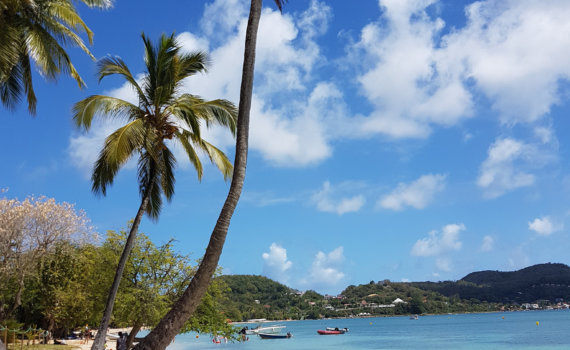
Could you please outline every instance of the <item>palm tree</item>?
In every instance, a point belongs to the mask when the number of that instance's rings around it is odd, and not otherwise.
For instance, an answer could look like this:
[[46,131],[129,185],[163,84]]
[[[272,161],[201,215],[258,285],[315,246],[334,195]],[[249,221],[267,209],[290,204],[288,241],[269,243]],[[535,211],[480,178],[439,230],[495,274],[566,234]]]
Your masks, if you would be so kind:
[[[18,104],[25,91],[29,113],[35,114],[37,102],[32,83],[32,59],[41,75],[50,80],[55,80],[61,72],[71,75],[77,82],[80,88],[85,85],[62,46],[68,44],[79,47],[93,59],[95,59],[78,34],[84,32],[87,36],[90,44],[92,44],[93,34],[80,17],[71,0],[0,0],[0,100],[5,107],[12,109]],[[111,6],[111,0],[80,0],[90,7],[105,8]]]
[[[262,0],[251,0],[250,13],[246,33],[244,56],[237,127],[236,150],[232,180],[227,198],[219,215],[204,256],[196,273],[182,296],[151,332],[133,349],[138,350],[163,350],[170,344],[176,335],[198,306],[210,283],[217,266],[224,245],[232,215],[237,205],[243,186],[245,178],[248,148],[249,118],[252,96],[256,44],[256,40],[262,5]],[[285,0],[274,0],[280,11]]]
[[141,202],[128,236],[107,301],[105,310],[92,349],[103,350],[106,330],[110,320],[117,290],[141,220],[144,213],[155,221],[159,216],[163,196],[169,201],[174,193],[174,170],[176,161],[168,146],[170,140],[180,143],[201,180],[203,169],[196,150],[202,150],[219,169],[226,179],[230,178],[233,167],[224,153],[201,137],[200,130],[202,125],[220,124],[235,133],[237,109],[231,102],[221,99],[206,101],[197,96],[180,92],[184,79],[206,70],[207,56],[204,52],[183,53],[174,36],[162,36],[155,47],[143,33],[145,52],[146,74],[140,85],[133,76],[125,63],[119,57],[108,57],[98,62],[98,80],[110,75],[119,75],[133,87],[138,97],[138,105],[113,97],[98,95],[91,96],[75,104],[73,108],[73,119],[78,127],[88,130],[96,114],[112,118],[123,117],[127,123],[108,136],[93,169],[92,188],[95,193],[106,194],[107,187],[112,184],[117,172],[132,157],[138,154],[138,179]]

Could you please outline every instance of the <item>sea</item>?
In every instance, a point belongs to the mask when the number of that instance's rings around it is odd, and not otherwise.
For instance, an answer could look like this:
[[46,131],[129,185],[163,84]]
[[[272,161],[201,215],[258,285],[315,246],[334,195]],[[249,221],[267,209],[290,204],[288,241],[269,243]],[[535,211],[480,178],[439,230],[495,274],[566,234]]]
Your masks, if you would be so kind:
[[[273,339],[263,340],[256,336],[249,336],[249,340],[244,342],[213,343],[211,336],[192,333],[178,335],[175,340],[167,349],[172,350],[196,349],[253,350],[269,349],[274,350],[287,349],[308,350],[405,349],[504,350],[508,349],[539,350],[570,350],[570,310],[551,310],[549,311],[531,311],[471,314],[457,314],[421,316],[416,320],[404,317],[359,318],[292,321],[269,323],[285,325],[284,332],[290,332],[294,337],[287,339]],[[349,332],[342,335],[318,335],[316,331],[327,327],[349,328]]]

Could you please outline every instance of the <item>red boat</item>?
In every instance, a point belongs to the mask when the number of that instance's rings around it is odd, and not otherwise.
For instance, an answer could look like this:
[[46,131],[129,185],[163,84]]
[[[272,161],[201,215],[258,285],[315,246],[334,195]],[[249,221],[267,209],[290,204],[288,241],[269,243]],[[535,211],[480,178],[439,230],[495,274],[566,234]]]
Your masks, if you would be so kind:
[[325,330],[317,330],[317,333],[321,335],[334,335],[343,334],[347,332],[349,330],[346,328],[341,328],[343,329],[335,328],[328,328]]

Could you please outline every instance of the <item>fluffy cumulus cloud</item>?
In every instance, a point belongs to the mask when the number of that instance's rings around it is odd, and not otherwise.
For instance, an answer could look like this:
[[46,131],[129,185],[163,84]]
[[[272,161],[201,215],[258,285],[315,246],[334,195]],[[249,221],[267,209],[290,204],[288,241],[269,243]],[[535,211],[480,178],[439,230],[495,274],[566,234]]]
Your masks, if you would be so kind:
[[[540,120],[561,98],[559,83],[570,78],[570,67],[566,59],[570,54],[570,21],[570,3],[558,1],[502,0],[477,1],[466,8],[467,25],[446,32],[446,23],[429,9],[437,4],[438,0],[380,0],[381,16],[379,20],[363,25],[358,38],[346,47],[347,56],[329,59],[323,55],[318,40],[328,31],[333,15],[331,7],[325,1],[311,0],[304,11],[282,14],[271,8],[265,8],[261,18],[257,45],[256,76],[251,115],[250,148],[274,166],[285,167],[303,167],[317,164],[332,156],[334,142],[340,139],[369,137],[373,135],[384,135],[390,139],[427,137],[434,128],[454,126],[473,115],[474,91],[485,95],[499,113],[501,121],[509,125]],[[214,0],[206,4],[199,31],[181,33],[178,38],[186,50],[208,50],[213,63],[207,74],[191,77],[185,84],[185,90],[209,99],[225,98],[238,103],[245,32],[248,12],[247,3],[236,0]],[[92,133],[71,137],[69,152],[77,168],[89,169],[109,129],[102,124],[94,124]],[[338,86],[330,76],[319,76],[318,68],[341,61],[354,80],[360,92],[371,104],[372,112],[351,111],[345,100],[347,86]],[[234,143],[227,132],[215,129],[205,133],[209,141],[228,151]],[[525,186],[533,180],[530,174],[520,173],[514,186]],[[546,141],[552,135],[545,129],[536,129],[537,135]],[[501,188],[489,190],[491,197],[501,193]]]
[[559,82],[570,78],[570,68],[566,59],[570,54],[570,23],[566,20],[570,14],[570,3],[561,1],[503,0],[478,1],[466,7],[467,24],[442,35],[446,23],[429,11],[430,6],[437,6],[438,0],[380,0],[381,20],[367,25],[362,29],[359,39],[349,48],[363,72],[357,77],[362,93],[374,106],[374,111],[360,120],[362,134],[382,134],[395,138],[425,138],[434,127],[454,125],[473,115],[474,93],[485,94],[499,113],[501,122],[509,124],[536,121],[548,113],[552,105],[560,100]]
[[362,29],[360,39],[352,48],[354,54],[363,64],[364,73],[357,77],[364,95],[375,107],[374,111],[360,122],[363,134],[382,134],[395,138],[425,138],[430,132],[432,125],[452,125],[471,114],[471,97],[461,82],[461,70],[441,66],[440,62],[441,58],[435,41],[445,24],[441,19],[432,19],[426,12],[426,8],[437,1],[419,1],[412,0],[400,1],[384,0],[379,2],[383,12],[382,21],[369,24]]
[[432,201],[437,193],[442,191],[445,187],[446,176],[439,174],[429,174],[422,176],[418,179],[408,184],[404,183],[400,183],[391,193],[381,198],[377,203],[377,208],[389,209],[398,211],[403,209],[408,206],[418,209],[423,209]]
[[[344,117],[346,108],[341,92],[332,82],[322,81],[313,76],[313,68],[324,61],[316,40],[327,31],[329,21],[332,17],[331,9],[323,2],[312,0],[304,12],[283,15],[277,11],[267,8],[263,9],[258,36],[256,63],[256,81],[251,111],[250,150],[258,152],[273,165],[293,167],[305,166],[320,162],[332,154],[331,141],[335,137],[323,119],[333,120]],[[247,21],[247,5],[241,1],[229,0],[216,0],[206,5],[200,31],[192,33],[186,32],[179,34],[178,39],[185,50],[208,50],[213,63],[206,74],[190,77],[184,84],[184,90],[208,99],[225,98],[238,104],[245,33]],[[75,135],[71,138],[70,155],[77,168],[89,170],[111,128],[103,123],[95,123],[90,133],[86,135]],[[233,142],[228,132],[214,128],[203,132],[204,138],[225,150],[232,146]],[[110,93],[132,100],[133,92],[124,85]],[[182,164],[186,161],[181,157]]]
[[337,187],[333,188],[329,181],[324,181],[322,189],[312,195],[312,200],[318,210],[324,212],[336,213],[336,214],[341,215],[352,212],[358,212],[366,202],[364,195],[357,195],[346,197],[341,196],[342,194],[355,189],[351,183],[344,183]]
[[321,251],[317,253],[307,277],[300,282],[309,289],[316,289],[320,290],[338,286],[340,282],[344,279],[345,275],[341,270],[343,261],[345,260],[343,253],[343,247],[339,246],[328,254]]
[[489,235],[487,235],[483,237],[483,241],[481,247],[481,251],[486,252],[488,252],[494,249],[494,244],[495,242],[493,237]]
[[435,231],[436,230],[429,232],[428,237],[417,240],[412,248],[411,253],[414,256],[424,257],[433,256],[437,256],[444,253],[460,250],[462,246],[459,236],[460,232],[467,230],[464,224],[449,224],[442,228],[441,232]]
[[262,257],[264,261],[263,274],[269,277],[284,283],[288,281],[289,277],[287,273],[292,266],[292,262],[288,260],[287,255],[287,250],[276,243],[272,243],[269,248],[269,252],[263,253]]
[[479,176],[477,180],[477,185],[483,189],[485,198],[495,198],[519,188],[531,186],[535,183],[536,177],[531,171],[535,170],[547,164],[553,160],[553,156],[549,148],[541,147],[537,144],[529,143],[511,138],[500,138],[493,143],[489,148],[487,157],[480,167]]
[[557,231],[561,229],[561,225],[555,224],[549,216],[545,216],[541,218],[535,218],[532,222],[528,222],[528,226],[529,230],[533,231],[537,234],[543,236],[548,236]]
[[466,63],[466,77],[473,78],[480,89],[493,100],[494,106],[501,114],[501,120],[506,123],[535,121],[548,113],[552,105],[558,102],[560,95],[558,88],[560,79],[570,79],[570,68],[567,63],[567,58],[570,53],[570,38],[567,34],[570,30],[570,23],[566,20],[570,14],[570,3],[564,1],[502,0],[477,1],[466,8],[468,23],[464,29],[445,38],[446,50],[455,61],[462,60]]

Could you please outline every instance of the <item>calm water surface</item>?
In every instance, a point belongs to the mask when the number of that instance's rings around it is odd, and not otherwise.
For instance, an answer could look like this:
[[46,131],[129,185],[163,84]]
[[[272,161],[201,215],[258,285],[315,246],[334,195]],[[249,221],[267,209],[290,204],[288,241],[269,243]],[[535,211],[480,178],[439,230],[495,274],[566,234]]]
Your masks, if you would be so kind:
[[[284,330],[292,333],[294,338],[286,339],[260,340],[258,336],[250,336],[250,340],[246,342],[221,344],[214,344],[209,336],[201,335],[198,339],[194,333],[177,336],[175,341],[167,350],[205,349],[244,350],[279,349],[317,350],[332,349],[456,349],[467,350],[482,349],[487,350],[494,349],[555,350],[570,349],[570,311],[538,311],[503,313],[455,315],[422,316],[417,320],[411,320],[407,317],[298,321],[283,322],[278,323],[287,326]],[[315,332],[326,327],[349,327],[349,334],[322,336]]]

